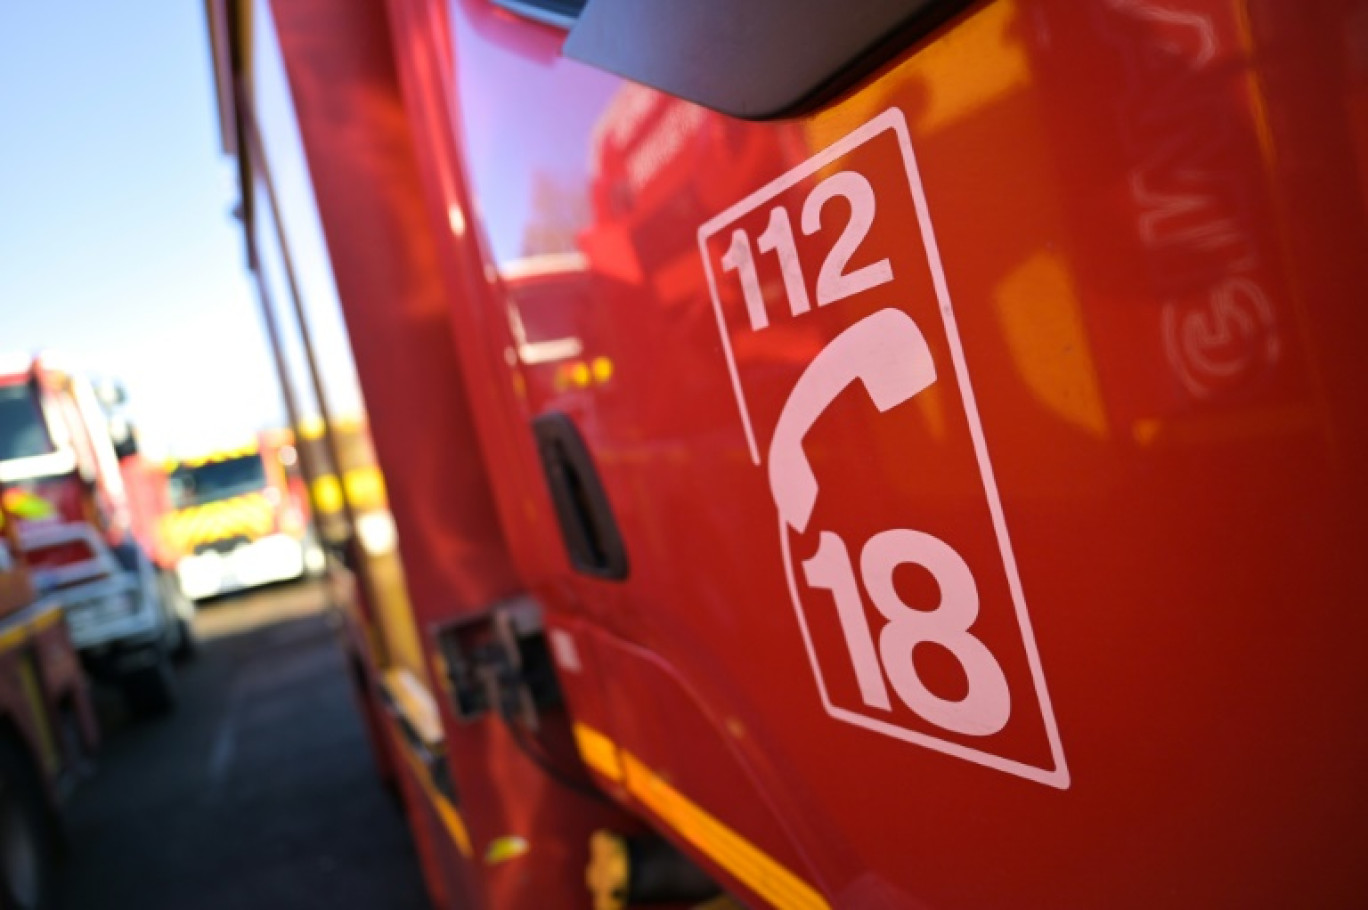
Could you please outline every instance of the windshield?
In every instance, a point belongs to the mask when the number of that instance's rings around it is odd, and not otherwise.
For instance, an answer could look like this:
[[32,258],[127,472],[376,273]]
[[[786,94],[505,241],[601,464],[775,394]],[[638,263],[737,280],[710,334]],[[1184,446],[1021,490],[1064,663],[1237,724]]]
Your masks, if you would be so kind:
[[54,450],[41,410],[29,383],[18,385],[0,386],[0,461],[51,454]]
[[267,485],[262,456],[255,454],[195,466],[178,468],[170,475],[170,489],[172,501],[176,508],[184,508],[199,504],[233,497],[260,490]]

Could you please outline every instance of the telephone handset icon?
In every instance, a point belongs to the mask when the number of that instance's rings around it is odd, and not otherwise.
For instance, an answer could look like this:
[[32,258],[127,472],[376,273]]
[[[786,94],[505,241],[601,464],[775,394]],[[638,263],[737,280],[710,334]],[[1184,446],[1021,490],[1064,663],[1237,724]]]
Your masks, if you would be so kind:
[[768,472],[771,491],[782,521],[801,533],[805,531],[816,503],[819,485],[803,447],[803,440],[817,420],[846,388],[858,380],[880,412],[885,412],[915,396],[936,381],[936,370],[927,341],[913,320],[901,310],[887,308],[864,318],[831,340],[811,362],[795,385],[780,414],[769,449]]

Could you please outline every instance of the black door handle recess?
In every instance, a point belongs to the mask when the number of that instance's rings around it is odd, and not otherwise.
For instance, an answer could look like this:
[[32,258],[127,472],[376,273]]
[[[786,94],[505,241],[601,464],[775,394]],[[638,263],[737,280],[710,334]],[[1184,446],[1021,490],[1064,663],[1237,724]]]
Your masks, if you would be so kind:
[[532,426],[542,465],[550,490],[562,536],[572,566],[581,573],[603,579],[620,580],[628,578],[629,570],[625,549],[616,521],[590,454],[572,420],[563,412],[549,412],[533,419]]

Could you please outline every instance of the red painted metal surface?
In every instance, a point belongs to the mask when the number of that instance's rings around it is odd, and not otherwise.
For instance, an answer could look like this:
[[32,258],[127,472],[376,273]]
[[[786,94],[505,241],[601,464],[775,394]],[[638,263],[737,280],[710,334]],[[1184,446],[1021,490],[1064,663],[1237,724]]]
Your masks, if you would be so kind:
[[185,554],[167,537],[163,524],[164,517],[172,512],[169,482],[163,466],[140,455],[132,455],[119,460],[120,472],[127,495],[133,535],[155,564],[166,569],[172,569],[177,559]]
[[5,557],[0,564],[0,729],[18,738],[15,744],[27,754],[46,790],[46,796],[55,806],[58,799],[57,778],[97,752],[100,739],[99,727],[82,667],[58,603],[46,609],[35,607],[37,598],[28,576],[28,559],[19,540],[17,518],[0,504],[0,551]]
[[[1365,336],[1368,6],[1348,0],[1313,3],[1001,1],[975,6],[841,101],[809,118],[760,125],[727,119],[560,58],[562,33],[477,0],[391,0],[392,61],[358,37],[387,33],[385,22],[298,0],[275,5],[321,211],[424,631],[525,585],[577,648],[577,666],[561,665],[572,712],[836,907],[1354,906],[1367,898],[1366,686],[1360,646],[1368,417],[1359,346]],[[548,815],[523,815],[550,790],[493,725],[458,726],[444,703],[443,723],[477,847],[514,828],[546,838],[527,855],[563,858],[482,872],[478,898],[489,906],[575,905],[572,840],[588,818],[547,794]],[[626,542],[632,575],[620,584],[570,570],[532,442],[530,419],[553,409],[570,415],[589,444]],[[756,880],[623,790],[623,803],[688,848],[740,896],[761,903]],[[826,266],[847,229],[856,242],[848,257]]]
[[[1362,52],[1363,5],[995,3],[976,8],[842,102],[812,119],[762,125],[733,122],[558,58],[561,34],[473,0],[455,0],[450,73],[419,70],[439,104],[420,112],[446,170],[428,184],[459,217],[453,317],[477,416],[511,543],[529,580],[556,612],[594,628],[593,687],[568,682],[575,710],[604,715],[608,735],[839,905],[985,906],[1354,903],[1368,885],[1353,858],[1364,848],[1364,681],[1358,654],[1365,414],[1356,339],[1363,337]],[[973,629],[1003,670],[1011,718],[995,732],[947,730],[894,699],[888,711],[863,705],[830,595],[806,585],[794,605],[785,576],[784,545],[800,563],[818,551],[817,527],[846,537],[854,559],[870,534],[905,526],[948,542],[977,580],[981,620]],[[854,149],[777,196],[797,229],[806,197],[831,172],[854,169],[869,181],[880,209],[850,270],[889,256],[900,296],[861,296],[791,319],[775,259],[760,262],[769,328],[746,328],[739,280],[720,263],[736,226],[761,235],[773,202],[708,242],[726,331],[761,448],[752,462],[697,240],[700,226],[891,108],[907,122],[929,221],[918,225],[905,162],[887,136]],[[764,446],[799,374],[847,327],[885,307],[909,315],[925,335],[939,381],[930,391],[881,415],[854,385],[814,425],[806,448],[822,491],[809,532],[780,531]],[[570,413],[591,445],[627,542],[633,577],[622,586],[584,578],[565,568],[525,422],[551,408]],[[917,649],[917,677],[945,702],[972,686],[961,663],[931,646]],[[810,293],[845,212],[833,202],[827,227],[800,236],[795,250]],[[894,590],[924,612],[937,604],[937,586],[912,571],[895,573]],[[833,706],[924,737],[911,742],[825,711],[819,675]],[[527,356],[532,344],[573,341],[566,364]],[[947,743],[994,757],[990,764],[939,751]],[[1038,770],[1045,784],[1002,766],[1005,760]],[[884,623],[864,592],[863,623]],[[1023,614],[1040,657],[1034,675]],[[958,331],[939,323],[950,298]]]
[[[480,468],[470,447],[467,412],[445,322],[444,299],[422,205],[382,10],[360,2],[339,8],[295,0],[272,5],[336,283],[367,402],[371,428],[381,465],[402,463],[405,469],[385,472],[389,507],[414,541],[404,545],[408,584],[418,598],[453,597],[461,603],[480,603],[516,590],[514,575],[502,560],[502,544]],[[337,121],[337,110],[346,110],[351,125]]]
[[[458,606],[483,593],[505,591],[512,580],[501,568],[497,527],[479,512],[485,487],[464,482],[462,466],[470,464],[469,447],[461,443],[462,403],[434,277],[430,275],[422,210],[414,198],[412,167],[382,11],[373,5],[276,2],[272,11],[337,284],[368,409],[378,462],[385,472],[388,501],[403,539],[404,572],[416,614],[436,603]],[[406,746],[378,701],[387,654],[375,603],[348,613],[349,632],[372,744],[383,771],[392,775],[403,799],[434,906],[455,906],[466,898],[452,887],[464,864],[404,757]],[[347,109],[347,120],[337,120],[332,111]]]
[[[453,344],[439,251],[420,181],[420,161],[400,94],[398,65],[413,66],[409,37],[424,42],[418,50],[430,54],[442,34],[396,10],[390,21],[375,4],[273,0],[272,9],[311,177],[392,510],[401,540],[404,576],[429,680],[440,711],[457,810],[469,834],[472,856],[464,857],[427,782],[406,757],[411,750],[392,722],[378,746],[396,771],[432,898],[439,906],[544,907],[548,894],[582,896],[588,834],[603,824],[632,827],[623,813],[554,782],[521,751],[507,729],[491,716],[470,724],[457,721],[440,686],[445,684],[434,637],[443,624],[478,616],[523,589],[504,540],[467,400],[468,389]],[[569,741],[565,717],[551,715],[533,740],[563,765],[587,780]],[[362,650],[368,716],[376,716],[377,671],[385,669],[384,621],[353,639],[380,638],[380,656]],[[501,856],[493,846],[522,840],[523,848]],[[392,56],[390,30],[401,54]],[[368,611],[351,614],[353,625]],[[372,604],[372,616],[387,608]]]

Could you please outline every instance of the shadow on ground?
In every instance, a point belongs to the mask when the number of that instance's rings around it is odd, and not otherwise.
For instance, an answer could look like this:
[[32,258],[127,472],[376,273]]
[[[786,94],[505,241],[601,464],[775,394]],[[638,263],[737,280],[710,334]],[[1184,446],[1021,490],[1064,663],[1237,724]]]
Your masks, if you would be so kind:
[[131,723],[112,715],[95,776],[79,788],[66,809],[71,852],[65,865],[59,907],[63,910],[185,910],[272,910],[276,908],[415,908],[426,908],[417,861],[399,809],[377,779],[350,690],[334,618],[317,586],[298,585],[214,604],[198,618],[203,647],[197,660],[181,670],[181,702],[175,715],[159,721]]

